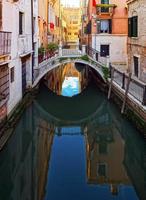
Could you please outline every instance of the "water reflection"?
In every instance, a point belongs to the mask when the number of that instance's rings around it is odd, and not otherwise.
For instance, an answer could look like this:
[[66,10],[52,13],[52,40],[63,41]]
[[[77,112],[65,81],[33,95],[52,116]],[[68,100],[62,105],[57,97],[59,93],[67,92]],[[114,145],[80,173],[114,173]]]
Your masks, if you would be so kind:
[[64,96],[71,97],[80,93],[80,91],[79,78],[77,77],[65,77],[65,79],[62,86],[62,95]]
[[[96,89],[92,87],[89,99],[87,96],[88,101],[83,103],[83,94],[80,94],[75,102],[69,101],[66,105],[65,114],[70,116],[64,116],[64,106],[60,112],[55,108],[56,97],[49,92],[50,98],[43,99],[43,89],[37,99],[26,111],[23,115],[15,130],[15,132],[4,149],[0,154],[0,199],[5,200],[43,200],[74,199],[78,200],[100,199],[107,200],[111,199],[122,200],[136,199],[146,200],[146,145],[137,132],[126,120],[122,118],[116,108],[108,102],[104,96]],[[74,114],[74,109],[68,109],[75,103],[76,107],[78,102],[84,105],[84,110],[89,104],[91,113],[86,112],[77,118]],[[77,112],[83,111],[82,106],[79,106]],[[85,92],[84,95],[89,95],[89,91]],[[54,112],[49,113],[53,106]],[[92,98],[92,105],[90,103]]]
[[67,96],[70,97],[80,93],[82,91],[86,88],[91,77],[90,76],[90,71],[88,66],[79,64],[80,63],[73,64],[75,63],[66,63],[68,64],[63,64],[60,66],[54,69],[53,69],[46,74],[43,80],[44,80],[44,84],[52,91],[59,95]]

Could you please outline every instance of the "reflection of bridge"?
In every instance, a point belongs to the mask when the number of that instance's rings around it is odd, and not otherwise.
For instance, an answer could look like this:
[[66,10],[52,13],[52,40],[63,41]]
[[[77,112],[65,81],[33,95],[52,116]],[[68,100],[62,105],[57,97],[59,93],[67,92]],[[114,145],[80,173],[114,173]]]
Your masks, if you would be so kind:
[[105,103],[103,103],[89,116],[85,116],[84,118],[77,120],[69,120],[61,119],[56,116],[54,116],[48,112],[36,101],[34,101],[34,106],[35,104],[36,110],[39,112],[37,112],[41,118],[46,120],[47,121],[52,122],[55,126],[60,127],[72,127],[76,126],[74,127],[80,126],[80,127],[85,125],[90,122],[92,122],[93,123],[96,119],[97,121],[97,114],[101,113],[101,112],[103,109],[105,105]]
[[45,60],[41,63],[40,63],[38,68],[36,70],[35,68],[34,79],[33,87],[35,87],[43,77],[46,73],[55,68],[61,65],[69,63],[78,63],[82,64],[87,65],[96,70],[103,79],[104,75],[103,77],[102,67],[104,64],[99,61],[97,61],[89,56],[88,59],[83,58],[85,57],[83,56],[86,55],[85,46],[83,46],[81,51],[77,49],[65,49],[59,48],[59,52],[53,57],[49,59]]

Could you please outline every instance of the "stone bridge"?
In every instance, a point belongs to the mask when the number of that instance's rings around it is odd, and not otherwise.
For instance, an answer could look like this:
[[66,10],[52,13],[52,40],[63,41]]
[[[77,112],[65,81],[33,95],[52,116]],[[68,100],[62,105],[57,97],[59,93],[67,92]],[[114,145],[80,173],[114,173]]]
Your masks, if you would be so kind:
[[[85,56],[86,54],[85,47],[83,44],[82,51],[78,50],[80,49],[67,49],[59,48],[59,52],[53,57],[49,59],[45,60],[41,63],[39,64],[38,68],[34,70],[34,78],[33,87],[35,87],[44,76],[51,70],[61,65],[69,63],[79,63],[90,66],[92,68],[96,70],[103,79],[104,81],[104,75],[102,69],[103,65],[104,66],[103,62],[97,61],[93,58],[89,56],[88,56],[86,60]],[[107,65],[107,63],[105,60],[105,65]]]

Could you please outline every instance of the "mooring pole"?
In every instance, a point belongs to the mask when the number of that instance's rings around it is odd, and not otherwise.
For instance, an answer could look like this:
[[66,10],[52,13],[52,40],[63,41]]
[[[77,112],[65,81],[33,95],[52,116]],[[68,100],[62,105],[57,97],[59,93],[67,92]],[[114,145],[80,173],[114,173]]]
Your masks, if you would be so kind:
[[113,81],[114,77],[114,68],[112,66],[111,71],[111,79],[108,93],[108,100],[109,100],[111,96],[112,86]]
[[131,79],[132,73],[129,73],[129,75],[126,88],[125,93],[123,104],[121,110],[121,114],[125,113],[124,112],[127,99],[128,91],[129,91],[129,87]]

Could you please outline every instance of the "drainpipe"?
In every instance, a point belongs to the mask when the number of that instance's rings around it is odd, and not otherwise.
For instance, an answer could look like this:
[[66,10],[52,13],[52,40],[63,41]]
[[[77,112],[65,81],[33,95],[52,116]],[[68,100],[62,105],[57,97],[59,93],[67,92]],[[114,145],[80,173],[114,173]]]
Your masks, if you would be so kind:
[[33,22],[34,24],[33,19],[33,0],[31,0],[31,22],[32,36],[32,84],[34,81],[33,73],[34,71],[34,29]]

